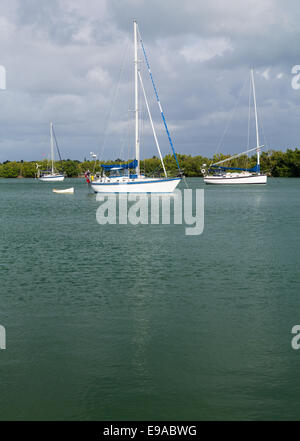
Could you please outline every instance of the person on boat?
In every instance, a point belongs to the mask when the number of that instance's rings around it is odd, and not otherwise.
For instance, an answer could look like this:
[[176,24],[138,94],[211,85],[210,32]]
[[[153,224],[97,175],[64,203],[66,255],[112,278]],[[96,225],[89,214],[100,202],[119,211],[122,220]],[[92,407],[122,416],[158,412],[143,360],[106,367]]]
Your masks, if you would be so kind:
[[86,182],[89,184],[91,183],[90,177],[91,173],[90,174],[89,168],[85,173]]

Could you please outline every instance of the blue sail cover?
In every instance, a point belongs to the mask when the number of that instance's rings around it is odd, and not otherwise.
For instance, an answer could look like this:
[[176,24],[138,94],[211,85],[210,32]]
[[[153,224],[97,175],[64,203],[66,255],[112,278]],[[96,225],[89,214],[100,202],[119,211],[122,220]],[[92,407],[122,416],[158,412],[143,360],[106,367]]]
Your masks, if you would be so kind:
[[254,172],[258,172],[260,171],[260,167],[257,165],[251,168],[244,168],[232,167],[228,167],[216,165],[211,165],[211,168],[215,168],[225,170],[236,170],[243,171]]
[[135,158],[135,160],[128,164],[117,164],[107,165],[101,164],[101,167],[107,170],[111,170],[112,169],[116,170],[129,169],[133,169],[137,167],[138,163],[138,162]]

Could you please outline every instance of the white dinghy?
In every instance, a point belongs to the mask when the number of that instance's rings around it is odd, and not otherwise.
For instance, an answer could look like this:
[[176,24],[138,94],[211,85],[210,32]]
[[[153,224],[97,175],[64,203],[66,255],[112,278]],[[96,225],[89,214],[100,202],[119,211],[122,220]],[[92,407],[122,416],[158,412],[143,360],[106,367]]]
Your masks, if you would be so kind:
[[66,189],[55,189],[51,190],[55,193],[62,194],[73,194],[74,192],[74,187]]

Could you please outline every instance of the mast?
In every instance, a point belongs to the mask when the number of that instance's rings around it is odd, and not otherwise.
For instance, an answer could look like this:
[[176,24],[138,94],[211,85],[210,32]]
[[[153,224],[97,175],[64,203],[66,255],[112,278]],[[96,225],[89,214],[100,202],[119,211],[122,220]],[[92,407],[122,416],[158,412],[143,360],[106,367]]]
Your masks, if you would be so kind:
[[140,157],[139,134],[139,120],[138,97],[138,65],[137,42],[137,23],[135,19],[134,22],[134,68],[135,90],[135,142],[136,158],[137,162],[136,173],[138,177],[140,174]]
[[53,124],[51,121],[50,126],[50,136],[51,152],[51,169],[53,175],[54,173],[54,152],[53,135]]
[[257,113],[256,98],[255,89],[254,76],[253,69],[251,69],[251,77],[253,94],[254,106],[255,116],[256,132],[257,150],[257,173],[260,174],[260,147],[259,140],[258,121]]

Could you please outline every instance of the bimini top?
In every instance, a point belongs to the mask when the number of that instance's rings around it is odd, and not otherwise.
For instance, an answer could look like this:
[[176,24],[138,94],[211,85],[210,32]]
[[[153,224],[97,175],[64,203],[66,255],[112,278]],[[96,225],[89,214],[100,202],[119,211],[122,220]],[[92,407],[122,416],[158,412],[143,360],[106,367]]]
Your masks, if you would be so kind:
[[118,164],[107,165],[101,164],[101,167],[107,170],[116,170],[129,169],[133,169],[137,167],[138,163],[138,162],[135,158],[135,160],[127,164],[122,164],[118,165]]

